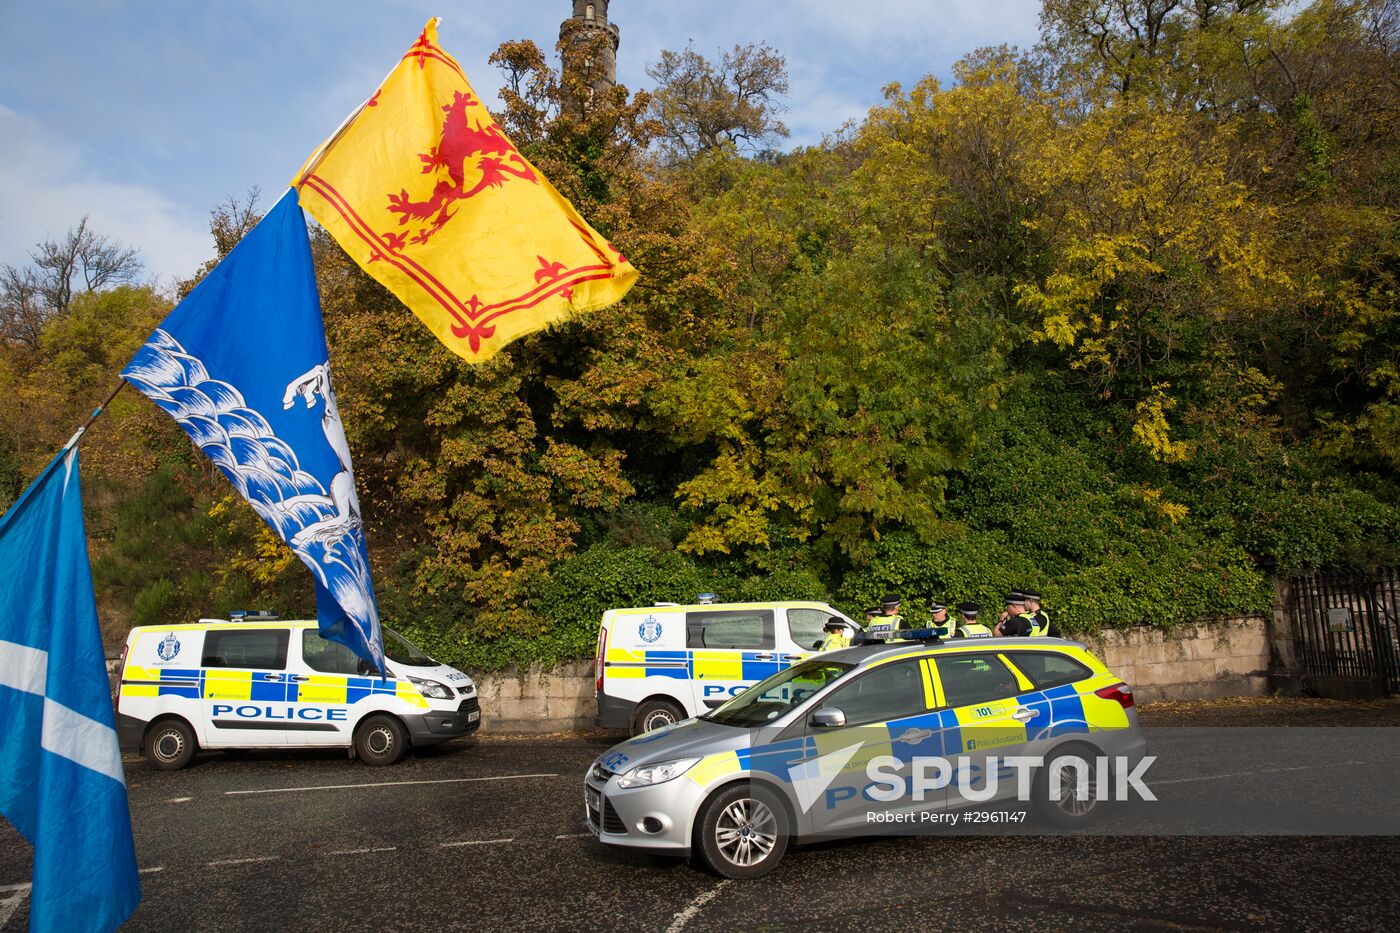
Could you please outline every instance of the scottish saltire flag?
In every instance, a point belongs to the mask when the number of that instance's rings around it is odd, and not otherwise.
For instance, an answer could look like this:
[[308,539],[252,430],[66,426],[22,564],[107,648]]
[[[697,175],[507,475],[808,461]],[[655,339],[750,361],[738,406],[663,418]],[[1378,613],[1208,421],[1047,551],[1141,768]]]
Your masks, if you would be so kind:
[[458,62],[437,43],[437,20],[431,20],[391,73],[344,126],[316,151],[293,180],[302,204],[366,272],[390,290],[452,351],[471,363],[482,363],[513,340],[576,315],[606,307],[623,298],[638,277],[637,269],[575,210],[503,132],[468,81]]
[[29,928],[36,931],[112,931],[131,915],[141,898],[127,798],[87,552],[78,475],[78,453],[75,446],[61,453],[0,520],[0,563],[5,579],[0,588],[0,811],[34,847]]
[[333,388],[325,335],[305,221],[294,191],[289,190],[266,216],[170,314],[123,370],[122,376],[171,415],[314,574],[320,634],[349,648],[379,671],[383,671],[383,646],[350,456]]

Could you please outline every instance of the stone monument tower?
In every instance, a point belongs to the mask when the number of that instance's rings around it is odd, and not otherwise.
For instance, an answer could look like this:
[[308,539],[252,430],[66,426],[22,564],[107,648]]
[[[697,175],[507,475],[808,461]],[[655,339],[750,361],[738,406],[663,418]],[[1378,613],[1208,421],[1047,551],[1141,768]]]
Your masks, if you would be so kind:
[[603,30],[607,36],[607,41],[603,44],[604,56],[602,74],[593,86],[594,91],[606,90],[616,85],[616,53],[619,46],[619,28],[608,20],[609,0],[572,0],[572,16],[561,25],[561,39],[563,34],[563,27],[571,21],[577,21],[590,30]]

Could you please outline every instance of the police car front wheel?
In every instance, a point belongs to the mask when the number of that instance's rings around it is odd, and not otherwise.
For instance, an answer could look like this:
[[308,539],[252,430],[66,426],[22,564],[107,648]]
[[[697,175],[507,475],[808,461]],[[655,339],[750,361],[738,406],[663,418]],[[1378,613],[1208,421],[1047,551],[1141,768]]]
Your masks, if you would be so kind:
[[701,861],[712,870],[726,878],[747,879],[759,877],[772,869],[782,857],[788,844],[787,814],[784,806],[774,793],[756,784],[735,785],[718,793],[707,803],[699,819],[699,853]]
[[170,771],[185,767],[192,759],[198,747],[192,729],[183,720],[168,719],[157,723],[148,730],[145,737],[144,750],[146,759],[155,770]]
[[396,763],[403,756],[407,749],[407,733],[401,723],[395,718],[380,715],[368,718],[355,734],[355,749],[357,757],[371,765],[390,765]]

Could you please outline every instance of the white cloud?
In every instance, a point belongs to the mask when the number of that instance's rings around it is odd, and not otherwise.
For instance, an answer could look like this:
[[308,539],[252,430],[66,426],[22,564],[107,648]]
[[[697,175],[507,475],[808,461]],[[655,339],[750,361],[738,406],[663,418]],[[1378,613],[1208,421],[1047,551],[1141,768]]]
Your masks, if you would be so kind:
[[[214,252],[206,215],[173,202],[160,192],[138,185],[108,180],[102,171],[80,159],[78,141],[54,133],[39,123],[0,104],[0,262],[18,265],[26,263],[35,244],[48,238],[59,238],[85,215],[90,215],[90,227],[99,234],[109,236],[138,249],[147,272],[165,283],[188,276]],[[114,173],[121,173],[122,166],[111,166]]]

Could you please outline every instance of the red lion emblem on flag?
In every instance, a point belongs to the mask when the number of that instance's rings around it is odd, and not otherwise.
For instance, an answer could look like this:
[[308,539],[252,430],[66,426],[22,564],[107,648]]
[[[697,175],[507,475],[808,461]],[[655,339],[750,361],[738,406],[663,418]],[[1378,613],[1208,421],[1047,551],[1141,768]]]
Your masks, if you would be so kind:
[[[468,108],[482,106],[472,95],[454,91],[453,103],[441,107],[446,115],[438,143],[428,152],[417,155],[423,165],[421,172],[439,178],[427,200],[413,200],[406,189],[389,196],[388,212],[399,215],[400,227],[414,220],[428,222],[413,235],[386,233],[386,237],[399,249],[408,244],[424,244],[456,215],[451,206],[458,201],[470,198],[487,189],[501,186],[512,177],[539,184],[535,172],[497,125],[488,118],[484,123],[468,117]],[[467,188],[469,169],[475,182]]]

